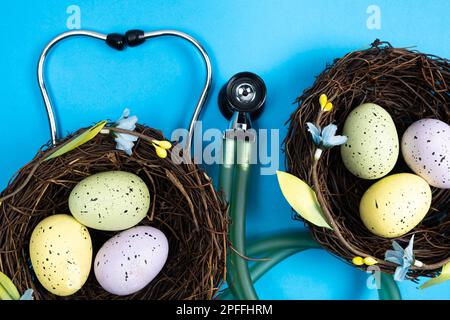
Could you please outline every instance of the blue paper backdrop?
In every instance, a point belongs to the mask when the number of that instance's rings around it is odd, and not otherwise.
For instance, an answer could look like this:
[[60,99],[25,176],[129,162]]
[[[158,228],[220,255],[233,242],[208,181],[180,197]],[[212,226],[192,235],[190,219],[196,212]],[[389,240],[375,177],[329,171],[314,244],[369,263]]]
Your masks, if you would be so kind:
[[[121,32],[133,28],[148,30],[175,28],[191,34],[200,40],[210,54],[213,62],[214,81],[208,104],[202,117],[205,127],[226,128],[227,122],[219,113],[216,102],[219,89],[230,76],[239,71],[250,70],[262,75],[268,87],[267,109],[256,125],[261,128],[279,128],[281,140],[287,132],[284,124],[295,107],[292,103],[302,90],[311,84],[327,63],[349,51],[365,47],[376,38],[391,41],[394,46],[416,46],[419,50],[450,58],[450,22],[446,13],[450,12],[450,1],[373,0],[259,1],[194,1],[155,0],[151,1],[61,0],[31,1],[1,1],[0,8],[0,38],[2,42],[0,53],[0,89],[2,118],[0,132],[3,141],[0,153],[0,187],[4,187],[12,175],[34,155],[36,150],[49,139],[46,115],[37,84],[35,70],[38,57],[45,44],[57,34],[68,30],[67,19],[72,28],[70,5],[80,9],[81,27],[104,32]],[[191,47],[176,39],[160,38],[138,48],[117,53],[93,39],[71,39],[60,45],[52,52],[46,69],[51,95],[56,106],[61,129],[66,133],[104,118],[116,119],[126,105],[145,123],[163,130],[168,136],[174,128],[186,127],[203,81],[204,71],[199,57]],[[314,250],[291,257],[269,272],[256,286],[261,298],[276,299],[377,299],[376,291],[366,288],[367,275],[343,263],[324,251]],[[262,176],[254,169],[248,212],[248,234],[263,235],[282,230],[303,228],[301,223],[292,221],[290,209],[279,191],[275,176]],[[450,282],[421,292],[414,283],[401,283],[400,288],[405,299],[450,299]],[[373,19],[373,10],[380,9],[380,26]],[[215,167],[207,167],[210,174],[215,175]],[[285,158],[281,155],[280,164],[282,169]]]

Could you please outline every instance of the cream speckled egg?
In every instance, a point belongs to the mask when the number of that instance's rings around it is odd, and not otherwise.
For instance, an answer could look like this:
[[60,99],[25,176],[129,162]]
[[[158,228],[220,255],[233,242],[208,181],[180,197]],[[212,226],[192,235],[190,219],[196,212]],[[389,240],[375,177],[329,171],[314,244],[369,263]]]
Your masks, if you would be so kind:
[[84,284],[88,278],[91,266],[92,258],[92,242],[87,228],[74,219],[71,215],[57,214],[46,218],[39,223],[33,231],[30,241],[30,256],[33,269],[40,283],[50,292],[59,296],[66,296],[71,295],[78,291]]
[[147,226],[138,226],[122,232],[113,237],[106,242],[97,253],[94,264],[95,276],[102,287],[109,292],[118,295],[127,295],[132,294],[142,289],[156,277],[163,267],[168,257],[168,241],[165,235],[159,230],[153,227]]
[[69,207],[72,214],[78,221],[87,226],[94,229],[109,231],[120,231],[137,225],[141,220],[145,218],[150,206],[150,196],[148,188],[143,180],[138,176],[131,173],[120,171],[109,171],[92,175],[80,181],[72,191],[69,198]]
[[388,174],[394,167],[397,161],[399,150],[399,141],[397,131],[394,123],[391,117],[387,111],[378,105],[371,103],[365,103],[354,109],[348,116],[345,122],[342,134],[348,137],[348,142],[341,146],[341,154],[343,162],[347,169],[356,176],[365,179],[378,179]]
[[399,237],[410,231],[422,221],[428,212],[430,208],[432,197],[431,189],[426,181],[422,178],[416,175],[408,173],[401,173],[388,176],[375,183],[364,194],[360,203],[360,215],[364,224],[370,231],[376,235],[387,238]]
[[402,153],[405,160],[408,165],[414,172],[422,177],[432,186],[444,189],[450,189],[450,126],[445,122],[435,119],[423,119],[412,123],[405,132],[402,138]]

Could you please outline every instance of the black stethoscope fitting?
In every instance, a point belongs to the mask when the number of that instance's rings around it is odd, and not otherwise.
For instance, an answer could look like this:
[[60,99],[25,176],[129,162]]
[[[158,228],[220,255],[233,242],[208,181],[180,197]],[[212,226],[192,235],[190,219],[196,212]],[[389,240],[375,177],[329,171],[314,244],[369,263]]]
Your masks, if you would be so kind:
[[117,33],[112,33],[107,35],[106,39],[106,43],[111,47],[119,51],[124,50],[126,46],[133,47],[137,46],[145,42],[144,31],[135,29],[127,31],[124,35]]

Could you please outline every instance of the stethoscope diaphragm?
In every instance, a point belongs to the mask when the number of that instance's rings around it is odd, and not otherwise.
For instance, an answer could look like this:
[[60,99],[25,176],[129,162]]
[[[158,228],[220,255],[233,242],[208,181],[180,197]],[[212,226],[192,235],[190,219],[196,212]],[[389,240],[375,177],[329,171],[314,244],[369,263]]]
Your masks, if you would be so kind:
[[242,72],[234,75],[222,88],[219,94],[219,108],[226,119],[231,119],[235,112],[249,113],[252,120],[256,119],[262,111],[265,103],[267,90],[264,81],[256,74],[249,72]]

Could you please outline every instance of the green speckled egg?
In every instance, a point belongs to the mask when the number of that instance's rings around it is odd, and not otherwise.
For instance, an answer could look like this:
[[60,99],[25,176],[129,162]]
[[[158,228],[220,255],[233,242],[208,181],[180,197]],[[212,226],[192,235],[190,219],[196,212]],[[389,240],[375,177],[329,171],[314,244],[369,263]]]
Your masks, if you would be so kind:
[[360,203],[360,216],[365,226],[373,233],[381,237],[390,238],[399,237],[405,234],[411,230],[423,220],[430,208],[432,197],[431,189],[427,182],[422,178],[416,175],[408,173],[401,173],[388,176],[373,184],[364,194]]
[[71,215],[57,214],[48,217],[41,221],[35,228],[32,233],[30,241],[30,257],[33,269],[40,283],[50,292],[59,296],[66,296],[71,295],[78,291],[84,284],[88,278],[90,272],[93,252],[91,239],[87,228],[74,219]]
[[348,116],[345,122],[342,134],[348,137],[348,142],[341,146],[341,154],[344,165],[348,170],[356,176],[365,179],[378,179],[388,174],[394,167],[397,161],[399,150],[399,139],[395,125],[391,117],[388,112],[377,104],[369,103],[365,103],[354,109]]
[[72,214],[79,222],[91,228],[106,231],[118,231],[127,229],[136,225],[147,215],[150,205],[150,196],[148,188],[143,180],[138,176],[131,173],[120,171],[109,171],[92,175],[80,181],[72,191],[69,198],[69,207]]

